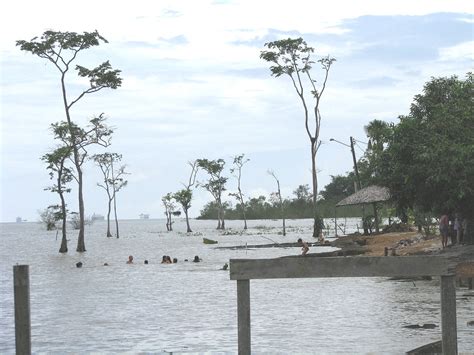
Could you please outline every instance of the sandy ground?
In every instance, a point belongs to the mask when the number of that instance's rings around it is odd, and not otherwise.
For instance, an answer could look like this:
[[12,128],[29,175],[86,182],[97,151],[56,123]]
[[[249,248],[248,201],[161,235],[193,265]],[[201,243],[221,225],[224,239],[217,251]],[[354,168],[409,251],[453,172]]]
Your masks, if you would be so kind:
[[355,243],[364,247],[365,251],[362,255],[369,256],[384,256],[385,248],[388,248],[388,254],[391,255],[393,250],[396,256],[418,255],[444,255],[455,258],[459,257],[459,262],[455,271],[459,277],[474,277],[474,246],[459,245],[451,246],[443,250],[442,248],[440,236],[435,235],[431,236],[426,236],[414,231],[409,232],[398,232],[375,235],[367,236],[355,236],[345,237],[352,239]]

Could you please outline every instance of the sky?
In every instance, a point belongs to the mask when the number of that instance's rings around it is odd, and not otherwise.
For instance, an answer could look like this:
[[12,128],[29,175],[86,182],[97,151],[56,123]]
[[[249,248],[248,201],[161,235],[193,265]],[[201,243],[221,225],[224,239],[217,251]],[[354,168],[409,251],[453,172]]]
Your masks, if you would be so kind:
[[[250,160],[243,168],[242,189],[247,198],[267,195],[276,190],[276,183],[267,171],[273,170],[280,181],[283,197],[289,197],[299,184],[311,184],[310,142],[306,134],[302,107],[288,77],[272,78],[266,62],[259,58],[265,43],[279,39],[303,37],[315,50],[314,59],[329,55],[336,58],[320,106],[322,116],[321,145],[317,159],[319,186],[320,190],[335,176],[353,170],[351,152],[346,146],[330,141],[330,137],[348,144],[350,135],[360,142],[356,147],[357,159],[362,156],[367,138],[363,129],[373,118],[397,123],[398,116],[408,114],[413,97],[422,92],[423,86],[432,77],[457,75],[461,77],[473,69],[473,1],[423,1],[281,1],[222,0],[160,1],[81,1],[74,4],[55,0],[19,1],[0,3],[0,166],[0,222],[13,222],[17,216],[32,222],[38,220],[38,211],[58,202],[58,196],[44,189],[52,183],[40,157],[56,146],[50,130],[50,124],[64,119],[58,71],[51,64],[16,47],[16,40],[30,40],[47,30],[80,32],[96,30],[110,42],[82,52],[74,63],[91,68],[108,59],[115,69],[120,69],[123,85],[117,90],[106,89],[85,97],[72,108],[72,119],[82,125],[102,112],[115,131],[109,152],[122,153],[129,183],[117,196],[118,218],[136,219],[142,213],[150,214],[150,218],[164,218],[161,199],[166,193],[178,191],[189,178],[189,161],[201,158],[226,160],[227,192],[236,191],[237,181],[230,172],[234,156],[243,154]],[[102,179],[96,166],[89,162],[85,167],[85,215],[106,214],[107,195],[96,184]],[[72,71],[67,77],[68,93],[72,99],[87,88],[87,82],[79,80]],[[203,205],[212,199],[208,192],[197,188],[190,215],[196,217]],[[77,211],[76,191],[67,196],[69,209]],[[312,71],[320,84],[322,71],[315,65]],[[206,175],[200,171],[197,181],[205,181]]]

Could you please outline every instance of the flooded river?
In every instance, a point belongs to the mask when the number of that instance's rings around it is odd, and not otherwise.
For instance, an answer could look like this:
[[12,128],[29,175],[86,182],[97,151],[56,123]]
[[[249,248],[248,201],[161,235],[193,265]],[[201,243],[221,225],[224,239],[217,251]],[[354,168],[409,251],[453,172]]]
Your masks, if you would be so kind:
[[[75,253],[77,231],[70,231],[69,254],[58,254],[60,241],[55,232],[48,232],[38,223],[0,224],[0,354],[13,354],[15,347],[12,266],[18,263],[30,265],[31,295],[32,345],[33,353],[171,353],[237,353],[237,337],[236,283],[229,280],[228,271],[218,270],[231,258],[269,258],[299,254],[300,248],[216,249],[216,246],[267,244],[273,242],[292,242],[301,237],[310,241],[311,220],[289,220],[286,238],[281,235],[280,221],[249,221],[249,231],[242,233],[242,221],[226,221],[228,229],[224,234],[215,231],[216,221],[190,221],[195,233],[186,236],[184,220],[176,220],[173,232],[166,232],[163,220],[132,220],[121,222],[121,239],[105,238],[105,222],[96,222],[86,228],[86,254]],[[393,281],[383,278],[327,278],[329,279],[251,280],[252,352],[257,353],[288,354],[353,353],[401,353],[441,338],[439,280],[410,282]],[[459,347],[460,352],[474,351],[474,327],[467,327],[467,320],[474,320],[474,299],[472,290],[459,289],[457,302]],[[434,329],[405,329],[403,325],[433,323],[438,326]],[[170,265],[160,264],[162,255],[178,258],[178,263]],[[216,245],[203,244],[202,237],[218,240]],[[128,255],[134,255],[136,264],[126,265]],[[191,262],[196,254],[203,259],[199,264]],[[310,252],[331,250],[313,247]],[[77,261],[83,261],[83,268],[74,267]]]

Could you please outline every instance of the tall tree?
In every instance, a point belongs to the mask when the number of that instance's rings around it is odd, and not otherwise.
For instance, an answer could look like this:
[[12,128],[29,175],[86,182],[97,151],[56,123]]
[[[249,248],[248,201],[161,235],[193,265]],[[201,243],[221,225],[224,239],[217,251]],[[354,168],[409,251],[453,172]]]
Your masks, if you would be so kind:
[[114,209],[116,228],[116,237],[119,238],[119,232],[116,208],[116,193],[127,185],[127,180],[123,179],[126,173],[124,164],[117,169],[114,168],[114,163],[119,163],[122,158],[122,154],[112,153],[93,154],[92,159],[101,170],[103,177],[103,181],[96,184],[106,192],[108,200],[107,219],[107,228],[106,237],[112,237],[110,226],[110,216],[112,208],[112,202],[114,205]]
[[163,206],[165,207],[165,213],[167,221],[166,220],[166,225],[167,231],[173,231],[172,226],[173,222],[172,221],[172,217],[174,214],[176,206],[174,200],[173,194],[170,192],[163,196],[162,199]]
[[235,167],[229,170],[233,175],[234,173],[238,183],[236,193],[229,193],[229,195],[235,197],[239,203],[241,208],[243,220],[244,220],[244,229],[247,230],[246,208],[245,205],[244,196],[242,192],[241,186],[242,168],[250,159],[246,159],[244,154],[242,154],[234,157],[233,163]]
[[283,236],[287,236],[286,235],[285,212],[284,203],[281,193],[280,184],[280,182],[274,171],[270,170],[269,169],[268,174],[274,178],[277,184],[277,189],[276,196],[278,200],[281,213],[283,232]]
[[213,197],[216,203],[217,209],[217,216],[218,222],[217,229],[225,229],[224,208],[222,197],[222,193],[226,190],[225,185],[228,179],[227,177],[223,177],[222,175],[225,164],[225,161],[222,159],[213,160],[203,159],[197,159],[198,167],[204,170],[208,175],[208,181],[204,183],[200,183],[198,184],[208,191]]
[[196,179],[196,175],[198,171],[198,166],[197,161],[187,163],[191,166],[191,173],[187,184],[184,185],[185,188],[178,191],[173,195],[174,199],[180,204],[185,214],[186,221],[187,227],[187,231],[188,233],[192,232],[189,222],[189,216],[188,212],[190,208],[193,195],[192,187],[194,186]]
[[72,147],[65,145],[55,149],[50,153],[43,155],[41,159],[48,164],[47,169],[49,170],[50,178],[55,180],[55,184],[45,189],[59,194],[60,202],[60,214],[56,213],[57,219],[62,221],[62,234],[61,245],[59,251],[61,253],[68,253],[67,240],[67,234],[66,230],[67,222],[67,206],[64,194],[69,192],[72,190],[66,185],[73,180],[72,170],[67,166],[66,162],[70,158],[72,151]]
[[[66,75],[80,52],[98,45],[102,42],[107,43],[107,40],[96,31],[79,33],[71,32],[47,31],[39,38],[37,36],[30,41],[20,40],[16,43],[21,50],[29,52],[52,63],[59,72],[63,104],[67,123],[72,142],[76,141],[75,133],[77,125],[74,124],[71,115],[72,106],[85,96],[99,91],[105,88],[117,89],[121,85],[120,70],[113,70],[108,60],[104,62],[96,67],[91,69],[78,65],[75,66],[78,76],[89,80],[89,87],[81,92],[77,97],[69,98],[67,94],[66,83]],[[83,182],[82,161],[80,149],[75,143],[73,146],[73,155],[78,182],[79,228],[77,251],[82,252],[86,251],[84,237],[84,229],[85,211],[83,195]]]
[[[321,126],[321,120],[320,105],[322,96],[325,90],[330,69],[335,60],[334,58],[328,56],[322,58],[317,61],[322,67],[324,74],[320,88],[317,88],[316,82],[311,73],[312,66],[314,63],[311,59],[311,54],[315,51],[301,38],[293,39],[289,38],[272,42],[266,43],[267,50],[262,51],[260,57],[271,64],[270,68],[272,76],[279,77],[286,74],[290,79],[304,109],[304,122],[306,132],[310,141],[311,149],[312,176],[313,198],[313,210],[314,220],[313,237],[318,238],[320,233],[320,219],[317,213],[317,200],[318,190],[317,167],[316,156],[321,143],[319,138]],[[312,125],[310,122],[310,115],[312,118]]]
[[390,189],[400,211],[410,208],[416,208],[420,212],[433,212],[437,214],[458,212],[469,220],[468,226],[471,243],[474,243],[474,178],[474,128],[472,96],[474,89],[472,73],[467,73],[465,81],[455,76],[449,77],[433,78],[424,86],[423,93],[415,96],[409,115],[400,117],[400,121],[393,129],[393,134],[383,155],[381,169],[384,182]]

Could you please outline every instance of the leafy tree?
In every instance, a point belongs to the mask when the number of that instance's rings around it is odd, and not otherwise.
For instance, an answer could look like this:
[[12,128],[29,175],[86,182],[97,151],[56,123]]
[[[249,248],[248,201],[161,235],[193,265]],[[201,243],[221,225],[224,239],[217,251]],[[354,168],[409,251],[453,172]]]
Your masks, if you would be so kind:
[[[304,119],[306,132],[310,141],[311,147],[312,176],[313,198],[313,212],[314,224],[313,237],[319,237],[320,231],[320,222],[317,213],[317,197],[318,191],[317,168],[316,156],[321,143],[319,139],[321,124],[321,118],[320,107],[321,99],[325,89],[330,69],[335,59],[328,56],[318,60],[324,72],[324,78],[319,89],[316,86],[316,82],[311,73],[312,66],[314,63],[311,59],[311,54],[315,51],[301,38],[293,39],[289,38],[264,44],[269,50],[262,51],[260,57],[271,64],[270,68],[272,76],[279,77],[283,75],[289,76],[304,109]],[[312,115],[313,127],[310,129],[310,117]],[[305,96],[305,89],[310,96]],[[311,101],[312,108],[308,107]]]
[[96,184],[106,192],[108,198],[107,221],[107,228],[106,237],[112,237],[110,230],[110,217],[113,201],[116,227],[116,237],[119,238],[119,233],[116,204],[116,195],[122,188],[126,186],[128,182],[123,178],[126,173],[124,164],[117,169],[114,168],[114,163],[119,163],[122,159],[122,155],[115,153],[104,153],[102,154],[96,154],[92,156],[92,160],[97,164],[101,171],[103,176],[103,182]]
[[233,163],[235,167],[229,170],[232,173],[236,173],[235,178],[236,176],[238,184],[236,193],[229,193],[229,195],[235,197],[239,203],[239,207],[241,208],[243,220],[244,220],[244,229],[247,229],[246,209],[245,207],[244,196],[241,189],[241,184],[242,168],[250,159],[245,159],[245,155],[242,154],[234,157]]
[[[57,222],[63,218],[61,210],[61,207],[58,205],[52,205],[50,206],[49,206],[45,209],[41,211],[37,211],[39,212],[40,221],[46,226],[46,230],[50,231],[56,228],[56,222]],[[67,252],[67,243],[66,246],[66,251],[64,252]]]
[[187,185],[185,185],[185,188],[178,191],[172,196],[181,206],[185,214],[186,221],[187,227],[187,231],[188,233],[192,232],[189,222],[189,217],[188,212],[190,208],[193,195],[192,186],[194,186],[196,180],[196,176],[198,171],[198,165],[197,161],[192,162],[188,162],[191,167],[191,173]]
[[[75,68],[78,76],[89,80],[89,87],[85,89],[76,97],[71,99],[67,96],[66,76],[77,56],[82,51],[98,45],[102,42],[108,43],[97,31],[80,33],[70,32],[46,31],[40,38],[36,37],[30,41],[20,40],[16,42],[20,49],[47,60],[59,71],[62,95],[62,100],[65,112],[67,127],[71,138],[71,142],[76,142],[77,125],[73,123],[71,115],[72,106],[85,96],[99,91],[105,88],[117,89],[121,84],[120,71],[112,69],[109,61],[104,62],[91,70],[77,64]],[[84,239],[84,222],[85,218],[84,211],[83,186],[83,174],[81,166],[83,161],[80,146],[73,144],[73,155],[78,184],[79,222],[79,232],[77,248],[78,253],[86,251]]]
[[474,139],[474,127],[472,97],[473,89],[473,74],[468,72],[464,81],[456,76],[433,78],[424,86],[423,93],[415,96],[408,116],[401,116],[400,121],[393,129],[393,135],[383,155],[382,164],[382,172],[385,185],[389,187],[400,211],[416,207],[419,212],[432,212],[438,214],[453,212],[459,212],[470,221],[468,225],[470,235],[474,230]]
[[274,178],[277,184],[277,190],[275,194],[276,198],[277,196],[279,208],[281,212],[282,223],[283,231],[283,236],[286,236],[285,214],[285,207],[280,188],[280,182],[274,171],[270,170],[269,169],[268,174]]
[[222,176],[223,170],[226,162],[222,159],[213,160],[203,159],[198,159],[197,161],[198,167],[203,169],[208,175],[208,181],[205,183],[200,183],[198,184],[208,191],[213,197],[216,203],[217,211],[217,216],[218,222],[217,229],[225,229],[225,221],[224,219],[225,211],[222,199],[222,193],[226,190],[225,185],[227,182],[228,178]]
[[[73,171],[66,165],[66,161],[71,158],[72,148],[73,147],[66,145],[54,149],[51,153],[44,154],[41,159],[48,164],[47,168],[49,171],[50,179],[55,179],[55,183],[46,189],[59,195],[61,204],[58,206],[54,206],[54,219],[56,221],[62,220],[62,234],[61,245],[59,251],[61,253],[67,253],[68,249],[67,244],[67,207],[64,194],[70,192],[71,189],[66,185],[73,180]],[[50,206],[45,212],[47,217],[50,213]],[[51,219],[45,218],[49,221]]]
[[354,172],[351,172],[346,175],[341,175],[331,176],[331,182],[325,186],[323,190],[320,193],[324,200],[336,202],[336,203],[354,193],[354,183],[355,179],[354,176]]
[[366,134],[369,139],[368,146],[362,158],[358,161],[359,170],[366,185],[381,184],[381,174],[380,169],[382,162],[383,153],[387,146],[393,133],[393,125],[381,120],[374,120],[364,127]]
[[173,230],[172,226],[173,222],[172,221],[172,217],[174,214],[176,207],[176,205],[174,201],[173,194],[170,192],[163,196],[162,199],[163,206],[165,207],[165,213],[167,221],[166,224],[167,231],[171,231]]

